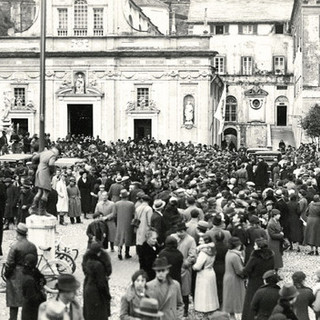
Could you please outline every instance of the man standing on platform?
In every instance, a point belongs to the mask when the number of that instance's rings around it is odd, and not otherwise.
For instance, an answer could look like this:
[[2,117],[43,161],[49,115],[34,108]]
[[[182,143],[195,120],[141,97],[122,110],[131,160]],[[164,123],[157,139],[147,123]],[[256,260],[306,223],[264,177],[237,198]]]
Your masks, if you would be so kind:
[[30,214],[46,215],[46,206],[48,195],[51,190],[51,176],[54,172],[55,166],[55,162],[60,152],[58,148],[55,146],[49,150],[45,150],[39,154],[34,155],[32,162],[36,161],[40,163],[39,164],[36,172],[35,183],[35,187],[37,187],[37,193],[35,197],[32,205],[29,210]]

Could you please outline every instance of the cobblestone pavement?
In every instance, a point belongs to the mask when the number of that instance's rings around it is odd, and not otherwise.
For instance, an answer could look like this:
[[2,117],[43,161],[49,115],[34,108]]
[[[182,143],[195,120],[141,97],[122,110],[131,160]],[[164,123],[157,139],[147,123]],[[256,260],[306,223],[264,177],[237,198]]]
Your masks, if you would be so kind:
[[[138,259],[135,253],[135,249],[133,246],[130,252],[133,258],[131,259],[119,261],[117,255],[117,250],[113,253],[108,250],[111,257],[113,270],[110,282],[110,287],[112,299],[111,306],[111,310],[112,314],[109,320],[119,320],[120,300],[130,282],[131,275],[138,269]],[[280,271],[281,275],[285,282],[291,282],[290,277],[294,271],[301,270],[305,272],[307,276],[307,281],[306,285],[313,287],[315,282],[314,273],[316,269],[320,268],[320,256],[310,256],[306,255],[308,248],[304,247],[301,253],[291,252],[285,252],[284,259],[285,268]],[[87,226],[92,220],[83,220],[83,224],[78,224],[63,226],[57,225],[57,238],[61,238],[62,242],[72,248],[77,248],[79,251],[79,256],[76,261],[77,267],[75,274],[76,278],[82,283],[84,278],[81,267],[82,258],[87,246],[87,237],[85,233]],[[2,267],[10,245],[15,240],[15,230],[4,231],[4,241],[3,246],[4,252],[4,256],[0,261],[0,267]],[[5,297],[5,293],[0,293],[0,319],[5,320],[9,318],[8,308],[6,306]],[[191,309],[189,319],[207,319],[200,315],[195,315]],[[82,286],[78,292],[78,299],[82,305]],[[314,314],[310,311],[310,319],[314,320]]]

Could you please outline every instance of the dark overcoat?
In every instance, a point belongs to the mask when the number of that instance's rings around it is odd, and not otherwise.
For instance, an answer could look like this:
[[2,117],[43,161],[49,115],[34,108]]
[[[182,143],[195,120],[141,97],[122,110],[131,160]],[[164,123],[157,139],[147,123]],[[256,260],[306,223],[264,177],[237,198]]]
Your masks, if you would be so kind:
[[168,261],[169,264],[171,265],[170,270],[170,276],[181,284],[181,271],[183,260],[184,259],[182,254],[178,249],[171,247],[166,247],[159,253],[159,257],[166,257]]
[[248,242],[245,251],[245,261],[246,263],[249,259],[253,250],[254,250],[254,244],[256,239],[261,238],[268,239],[267,233],[264,229],[259,226],[251,226],[246,230]]
[[43,290],[43,286],[45,282],[44,276],[40,273],[38,269],[31,270],[25,267],[23,271],[24,278],[22,283],[23,301],[21,320],[38,320],[38,308],[42,302],[46,301],[46,297]]
[[23,267],[26,254],[34,254],[37,258],[37,250],[36,246],[25,238],[23,238],[13,243],[8,254],[6,265],[7,270],[9,270],[7,278],[6,287],[6,301],[8,307],[22,307],[23,301],[22,287],[23,277]]
[[85,182],[81,177],[78,181],[78,187],[80,191],[81,199],[81,208],[83,213],[89,213],[91,210],[91,197],[90,193],[92,189],[92,182],[90,178],[88,176]]
[[124,199],[119,201],[115,204],[115,219],[117,227],[116,231],[115,244],[116,246],[120,246],[124,245],[126,246],[130,246],[134,245],[133,227],[131,225],[132,220],[135,214],[135,206],[133,202]]
[[147,273],[149,282],[155,278],[155,272],[152,268],[154,262],[159,252],[159,248],[157,245],[153,248],[145,241],[142,245],[140,250],[139,253],[139,257],[140,269],[142,269]]
[[283,198],[279,198],[275,204],[275,208],[279,210],[281,215],[279,220],[280,224],[283,229],[284,235],[287,238],[291,237],[290,236],[290,231],[289,216],[289,212],[287,203],[285,202]]
[[279,298],[279,292],[280,288],[278,285],[274,284],[268,284],[261,286],[256,292],[251,303],[251,308],[253,312],[256,317],[255,320],[268,320],[273,310],[276,305]]
[[99,260],[94,258],[91,255],[87,260],[83,262],[83,268],[85,275],[83,294],[84,302],[83,313],[84,311],[84,320],[104,320],[110,316],[110,303],[111,299],[107,277],[109,277],[111,273],[111,263],[109,259],[109,267]]
[[299,203],[296,201],[290,201],[287,203],[288,209],[288,218],[289,230],[290,234],[288,239],[293,242],[303,243],[303,224],[301,220],[300,219],[301,214],[300,207]]
[[17,207],[19,199],[20,192],[18,187],[13,185],[11,185],[7,187],[6,192],[7,199],[6,200],[5,210],[4,217],[8,219],[17,217],[18,213],[18,207]]
[[282,250],[282,245],[283,237],[285,237],[281,234],[282,230],[281,226],[279,222],[272,218],[271,218],[268,223],[267,229],[268,237],[269,248],[273,251],[275,255],[274,258],[275,264],[273,268],[278,269],[283,267]]
[[308,307],[312,308],[312,305],[315,299],[312,289],[304,286],[298,286],[297,289],[299,293],[296,300],[294,304],[294,311],[297,316],[299,320],[310,320],[308,311]]
[[263,281],[262,276],[266,271],[274,269],[274,252],[267,248],[263,248],[265,249],[254,250],[251,255],[248,261],[243,270],[243,274],[248,278],[248,283],[245,298],[243,310],[242,315],[242,320],[254,320],[254,315],[251,309],[251,302],[254,295],[259,288],[263,285]]

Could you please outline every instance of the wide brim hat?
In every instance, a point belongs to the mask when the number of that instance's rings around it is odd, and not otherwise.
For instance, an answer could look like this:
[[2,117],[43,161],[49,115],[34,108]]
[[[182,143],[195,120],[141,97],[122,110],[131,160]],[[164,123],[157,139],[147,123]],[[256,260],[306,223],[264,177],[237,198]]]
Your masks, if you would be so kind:
[[282,190],[278,189],[277,191],[276,189],[275,196],[277,198],[281,198],[283,195]]
[[213,219],[212,221],[213,225],[217,226],[221,225],[223,221],[222,222],[222,218],[221,215],[214,215]]
[[42,320],[62,320],[64,319],[65,307],[64,303],[56,299],[51,299],[47,301],[45,305],[46,306],[44,314]]
[[154,202],[153,207],[154,210],[161,210],[166,205],[165,201],[164,201],[160,199],[156,199]]
[[294,298],[298,296],[299,294],[299,293],[295,286],[290,284],[284,284],[281,289],[280,288],[279,294],[281,298],[289,300]]
[[135,312],[142,315],[148,316],[153,318],[156,317],[162,317],[164,313],[163,312],[158,310],[159,308],[159,304],[157,300],[152,298],[142,298],[140,302],[139,308],[134,308]]
[[171,264],[169,264],[167,258],[165,257],[159,257],[157,258],[156,258],[153,264],[152,269],[155,270],[167,269],[171,267]]
[[72,274],[60,274],[58,278],[58,283],[57,281],[56,287],[59,291],[70,292],[77,290],[80,286],[80,284]]
[[271,200],[267,200],[269,201],[266,201],[265,205],[268,206],[268,205],[272,205],[275,203]]
[[16,231],[18,234],[26,236],[28,231],[28,229],[26,225],[26,224],[20,222],[17,227],[16,230]]
[[206,232],[209,227],[209,223],[205,221],[201,220],[202,221],[199,221],[197,225],[197,229],[202,232]]

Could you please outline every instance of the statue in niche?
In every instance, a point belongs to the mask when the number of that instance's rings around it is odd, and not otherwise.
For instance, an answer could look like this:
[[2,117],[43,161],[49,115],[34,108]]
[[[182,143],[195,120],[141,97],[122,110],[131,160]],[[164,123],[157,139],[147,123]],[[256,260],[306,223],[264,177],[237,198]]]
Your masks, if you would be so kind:
[[82,73],[78,73],[76,77],[75,84],[75,93],[78,94],[84,94],[85,92],[85,81],[84,77]]
[[2,121],[7,119],[8,116],[10,111],[13,106],[14,102],[14,98],[10,99],[5,92],[3,95],[4,105],[1,111],[1,119]]
[[184,98],[184,124],[187,125],[193,125],[194,123],[194,97],[190,95],[189,95]]
[[21,97],[19,96],[17,96],[16,101],[16,106],[19,110],[20,109],[23,107],[23,102]]

